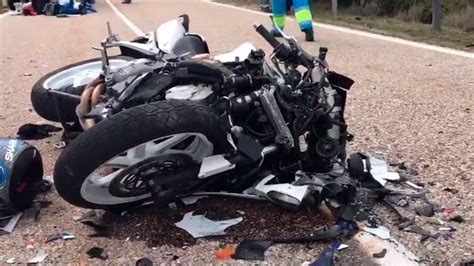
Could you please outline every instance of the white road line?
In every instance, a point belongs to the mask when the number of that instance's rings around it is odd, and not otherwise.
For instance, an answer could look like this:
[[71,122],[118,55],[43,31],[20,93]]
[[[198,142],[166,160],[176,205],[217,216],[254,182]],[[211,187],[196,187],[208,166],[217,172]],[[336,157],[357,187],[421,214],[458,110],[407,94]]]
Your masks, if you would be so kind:
[[106,2],[121,20],[137,35],[140,36],[142,36],[146,34],[131,21],[120,11],[118,10],[110,0],[106,0]]
[[[319,23],[313,22],[313,25],[317,27],[332,30],[365,37],[375,39],[381,40],[404,45],[410,46],[442,53],[464,57],[474,59],[474,53],[469,52],[455,49],[438,46],[425,43],[406,40],[401,38],[382,35],[359,30],[351,29],[339,26],[332,25],[323,23]],[[206,3],[229,8],[252,13],[254,14],[268,16],[268,14],[260,11],[252,10],[245,8],[231,5],[214,2],[210,0],[201,0]],[[289,18],[289,20],[294,20],[293,18]]]

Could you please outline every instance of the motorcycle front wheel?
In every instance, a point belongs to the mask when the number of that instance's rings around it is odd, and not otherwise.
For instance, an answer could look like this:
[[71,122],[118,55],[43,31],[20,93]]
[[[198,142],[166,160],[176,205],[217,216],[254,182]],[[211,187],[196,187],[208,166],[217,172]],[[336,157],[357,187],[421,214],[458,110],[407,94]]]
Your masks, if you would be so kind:
[[204,157],[223,152],[231,147],[226,138],[226,131],[216,114],[206,106],[189,101],[170,100],[141,105],[123,111],[106,119],[82,134],[63,151],[56,163],[54,171],[54,182],[59,195],[68,202],[78,207],[107,209],[117,211],[140,203],[150,198],[153,190],[153,199],[165,203],[176,196],[186,194],[203,182],[198,176],[200,165]]
[[[47,120],[55,122],[72,122],[77,121],[75,109],[79,101],[61,95],[53,94],[47,90],[54,90],[59,91],[76,96],[80,96],[88,83],[102,73],[102,63],[101,58],[95,58],[77,62],[57,69],[45,75],[34,84],[31,93],[31,102],[33,107],[37,114]],[[109,62],[112,67],[117,67],[122,65],[134,58],[122,56],[111,56]]]

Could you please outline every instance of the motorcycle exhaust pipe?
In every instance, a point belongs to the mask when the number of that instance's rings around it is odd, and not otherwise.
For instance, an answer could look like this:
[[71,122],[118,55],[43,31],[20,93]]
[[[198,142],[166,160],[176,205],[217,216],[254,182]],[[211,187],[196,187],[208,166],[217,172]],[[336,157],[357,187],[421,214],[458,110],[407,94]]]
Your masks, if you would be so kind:
[[83,92],[80,97],[80,102],[76,108],[76,114],[78,117],[79,122],[83,130],[87,130],[96,124],[95,119],[89,119],[83,117],[90,112],[100,101],[100,97],[105,91],[105,85],[103,81],[102,77],[99,76],[88,84]]

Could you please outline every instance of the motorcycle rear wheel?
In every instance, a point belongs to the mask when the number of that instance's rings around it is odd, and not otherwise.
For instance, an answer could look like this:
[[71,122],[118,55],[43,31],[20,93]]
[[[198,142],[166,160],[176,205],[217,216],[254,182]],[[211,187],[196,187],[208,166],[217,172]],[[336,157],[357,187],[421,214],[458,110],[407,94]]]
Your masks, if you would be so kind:
[[[78,101],[66,97],[62,95],[54,95],[48,92],[49,89],[64,92],[76,96],[80,96],[84,90],[88,82],[102,73],[102,67],[101,58],[95,58],[77,62],[57,69],[45,75],[34,84],[31,93],[31,99],[32,105],[37,114],[47,120],[55,122],[73,122],[77,121],[77,116],[75,111]],[[112,66],[123,64],[132,59],[131,57],[119,56],[111,56],[109,62]],[[77,84],[74,84],[74,79],[79,75],[84,75],[87,77]],[[56,108],[56,101],[58,106]],[[59,109],[60,114],[57,113]]]
[[231,147],[226,138],[226,131],[219,121],[219,117],[207,107],[190,101],[170,100],[141,105],[123,111],[104,120],[82,134],[67,147],[57,160],[54,171],[54,184],[60,196],[73,205],[85,208],[96,208],[112,210],[125,209],[150,199],[151,195],[148,181],[151,177],[160,190],[154,196],[155,201],[157,194],[164,195],[161,203],[166,203],[172,197],[185,194],[204,181],[197,178],[200,164],[204,157],[225,151]]

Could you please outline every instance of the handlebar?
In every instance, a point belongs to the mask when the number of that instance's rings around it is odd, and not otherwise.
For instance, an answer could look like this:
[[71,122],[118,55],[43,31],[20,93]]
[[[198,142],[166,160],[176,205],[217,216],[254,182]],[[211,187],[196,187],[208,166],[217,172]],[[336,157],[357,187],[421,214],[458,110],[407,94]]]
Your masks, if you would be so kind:
[[277,49],[281,44],[262,24],[254,24],[255,29],[274,49]]
[[313,62],[314,58],[308,54],[302,49],[297,45],[291,45],[290,43],[290,48],[284,44],[279,42],[262,24],[254,24],[254,27],[259,34],[274,48],[274,52],[276,57],[284,61],[288,61],[305,66],[305,67],[310,68],[314,67]]

